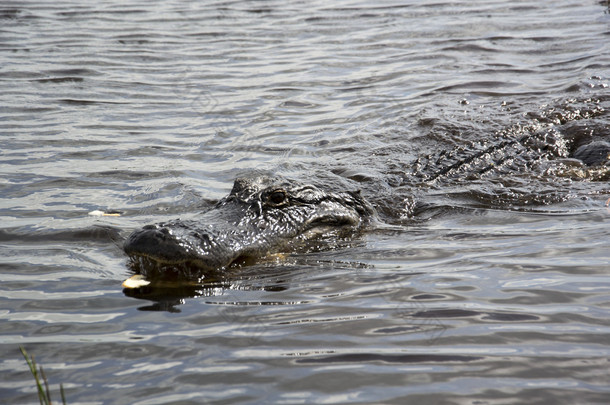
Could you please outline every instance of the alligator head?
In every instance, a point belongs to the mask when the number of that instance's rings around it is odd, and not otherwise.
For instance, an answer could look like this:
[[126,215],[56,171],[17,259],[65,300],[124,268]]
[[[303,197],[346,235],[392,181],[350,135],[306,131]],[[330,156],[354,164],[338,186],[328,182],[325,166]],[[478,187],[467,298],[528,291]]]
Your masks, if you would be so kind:
[[329,192],[312,185],[297,184],[283,179],[261,176],[249,178],[238,178],[228,196],[219,201],[214,208],[195,219],[186,221],[178,220],[146,226],[130,235],[124,246],[125,252],[134,260],[151,260],[166,267],[187,264],[202,270],[217,270],[225,268],[238,260],[255,258],[282,251],[294,243],[305,241],[324,235],[352,232],[361,226],[373,210],[358,192]]

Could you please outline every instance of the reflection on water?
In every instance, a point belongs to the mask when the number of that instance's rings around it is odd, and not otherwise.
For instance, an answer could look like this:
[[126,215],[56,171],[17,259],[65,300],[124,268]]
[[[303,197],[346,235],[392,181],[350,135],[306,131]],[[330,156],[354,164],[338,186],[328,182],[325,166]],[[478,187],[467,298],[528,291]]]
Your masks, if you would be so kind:
[[[608,164],[586,165],[573,157],[590,142],[608,142],[609,18],[605,2],[527,2],[480,1],[469,3],[395,2],[379,5],[364,1],[316,2],[177,2],[157,4],[107,1],[94,4],[29,2],[0,5],[0,63],[0,303],[0,403],[35,403],[35,388],[18,348],[23,344],[44,368],[54,393],[62,382],[69,403],[139,404],[202,403],[596,403],[608,403],[608,267]],[[358,189],[377,208],[378,217],[364,233],[350,240],[237,265],[224,272],[184,282],[166,281],[123,291],[120,284],[135,272],[121,248],[125,236],[146,224],[196,216],[227,194],[236,175],[256,169],[338,189]],[[95,210],[121,213],[119,217],[87,215]]]

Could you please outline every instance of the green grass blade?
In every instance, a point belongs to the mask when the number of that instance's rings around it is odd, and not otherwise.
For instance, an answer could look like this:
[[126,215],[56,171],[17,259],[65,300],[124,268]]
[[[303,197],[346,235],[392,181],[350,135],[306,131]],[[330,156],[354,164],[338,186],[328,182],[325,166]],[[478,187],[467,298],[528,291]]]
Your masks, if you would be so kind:
[[44,371],[42,367],[43,366],[39,366],[40,374],[42,378],[44,385],[46,395],[45,396],[47,400],[49,405],[52,405],[48,380]]
[[63,405],[67,405],[66,399],[65,398],[65,394],[63,386],[64,385],[60,383],[60,393]]
[[[48,384],[45,377],[45,382],[47,386],[47,390],[46,394],[40,379],[36,365],[35,360],[33,355],[29,355],[23,346],[20,346],[20,350],[27,363],[31,373],[35,380],[38,392],[39,401],[41,405],[52,405],[49,396],[47,395],[48,391]],[[44,374],[41,367],[41,372]]]

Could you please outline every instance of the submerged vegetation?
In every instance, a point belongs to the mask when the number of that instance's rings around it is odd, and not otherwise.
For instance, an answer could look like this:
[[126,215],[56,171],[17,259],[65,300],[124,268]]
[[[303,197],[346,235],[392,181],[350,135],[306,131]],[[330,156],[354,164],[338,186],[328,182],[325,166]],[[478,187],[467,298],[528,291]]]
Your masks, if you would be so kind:
[[[41,365],[38,369],[33,355],[29,355],[23,346],[20,346],[20,350],[25,359],[34,378],[36,383],[38,396],[41,405],[52,405],[49,386],[48,381]],[[66,404],[64,389],[62,384],[60,384],[60,394],[64,405]]]

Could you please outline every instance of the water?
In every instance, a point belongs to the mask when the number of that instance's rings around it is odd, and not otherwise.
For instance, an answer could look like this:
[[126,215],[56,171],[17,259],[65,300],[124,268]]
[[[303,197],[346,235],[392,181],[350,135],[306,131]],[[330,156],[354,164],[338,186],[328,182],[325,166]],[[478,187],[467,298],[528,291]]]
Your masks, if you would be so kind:
[[[0,7],[0,305],[0,403],[36,404],[35,386],[18,349],[23,344],[44,367],[56,401],[59,383],[64,385],[69,404],[308,403],[575,404],[610,403],[609,289],[608,171],[586,169],[565,158],[545,160],[530,166],[526,150],[514,150],[515,162],[469,178],[484,158],[432,182],[427,176],[440,150],[481,149],[512,132],[518,135],[557,131],[557,148],[608,137],[610,58],[608,5],[596,1],[358,2],[176,2],[161,3],[104,1],[90,4],[37,1],[3,3]],[[141,225],[202,211],[229,191],[234,177],[253,168],[361,190],[379,210],[379,222],[362,235],[315,252],[286,255],[230,271],[228,279],[143,299],[124,295],[120,283],[131,274],[120,242]],[[119,210],[122,216],[91,217],[93,210]]]

